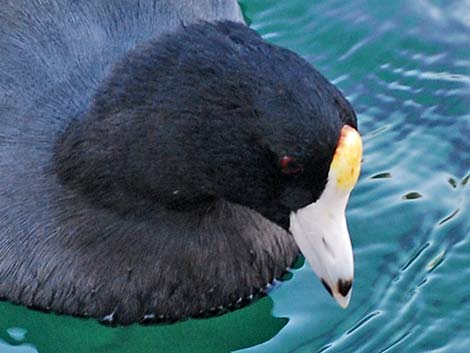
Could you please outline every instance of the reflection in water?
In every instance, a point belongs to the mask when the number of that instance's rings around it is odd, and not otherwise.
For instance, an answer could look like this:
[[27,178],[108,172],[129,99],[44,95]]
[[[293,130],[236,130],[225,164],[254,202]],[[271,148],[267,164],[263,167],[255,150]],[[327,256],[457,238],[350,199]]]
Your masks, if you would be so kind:
[[[134,325],[127,327],[110,328],[90,319],[81,319],[53,314],[47,314],[6,303],[1,303],[0,308],[2,315],[0,319],[0,353],[40,353],[121,352],[153,352],[184,353],[189,352],[226,353],[263,343],[278,333],[288,322],[287,318],[272,317],[273,303],[271,297],[264,297],[248,307],[222,316],[209,319],[190,320],[177,324],[149,326]],[[3,318],[9,318],[8,322]]]

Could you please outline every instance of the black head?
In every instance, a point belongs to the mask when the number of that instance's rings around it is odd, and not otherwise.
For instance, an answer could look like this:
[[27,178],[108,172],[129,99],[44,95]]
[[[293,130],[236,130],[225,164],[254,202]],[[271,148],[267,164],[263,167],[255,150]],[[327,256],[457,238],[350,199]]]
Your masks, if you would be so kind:
[[287,229],[289,212],[314,202],[321,194],[327,181],[328,171],[342,126],[346,123],[356,128],[356,117],[350,105],[340,92],[307,62],[295,53],[268,43],[246,26],[230,22],[214,23],[202,23],[188,26],[137,49],[114,68],[109,78],[97,93],[84,129],[94,131],[96,151],[113,150],[107,157],[93,158],[102,162],[107,158],[108,175],[110,167],[126,186],[174,209],[191,209],[216,199],[221,198],[250,207]]

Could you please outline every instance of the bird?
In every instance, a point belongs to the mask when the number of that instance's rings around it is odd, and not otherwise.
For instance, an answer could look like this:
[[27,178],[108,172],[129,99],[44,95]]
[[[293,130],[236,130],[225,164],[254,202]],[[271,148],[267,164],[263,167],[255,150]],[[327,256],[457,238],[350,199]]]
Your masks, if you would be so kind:
[[269,43],[246,24],[236,0],[98,0],[5,0],[0,9],[0,299],[48,312],[98,319],[106,324],[124,325],[168,322],[219,315],[245,306],[266,293],[266,289],[292,266],[301,251],[327,290],[342,307],[349,305],[353,276],[353,253],[344,213],[350,194],[359,176],[362,148],[355,110],[342,93],[298,53]]

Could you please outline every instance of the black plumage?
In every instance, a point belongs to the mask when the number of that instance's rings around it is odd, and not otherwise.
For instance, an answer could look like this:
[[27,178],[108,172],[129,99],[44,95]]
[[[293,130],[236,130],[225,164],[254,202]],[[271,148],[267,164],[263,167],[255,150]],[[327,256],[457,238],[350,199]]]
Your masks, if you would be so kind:
[[[297,54],[269,44],[242,23],[235,1],[201,1],[195,4],[185,1],[47,1],[6,1],[0,12],[0,297],[40,309],[99,318],[116,323],[167,321],[217,314],[246,304],[294,261],[299,250],[288,233],[289,212],[315,201],[323,190],[341,126],[345,123],[356,126],[355,114],[340,92]],[[283,174],[278,161],[286,154],[303,164],[304,172],[298,176]]]

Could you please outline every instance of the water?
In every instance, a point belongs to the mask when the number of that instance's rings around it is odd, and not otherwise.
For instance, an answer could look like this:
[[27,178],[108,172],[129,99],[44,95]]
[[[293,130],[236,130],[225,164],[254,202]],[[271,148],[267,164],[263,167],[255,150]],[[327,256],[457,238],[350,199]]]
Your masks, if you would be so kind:
[[292,49],[303,55],[344,91],[358,112],[365,150],[362,175],[348,208],[349,222],[355,251],[356,275],[351,304],[347,310],[341,310],[325,292],[309,268],[305,266],[293,271],[293,275],[267,297],[244,309],[214,319],[194,320],[166,326],[111,328],[103,327],[94,321],[42,313],[0,302],[0,353],[161,352],[193,352],[216,353],[236,351],[240,353],[373,352],[440,352],[459,353],[470,352],[470,11],[470,1],[409,0],[405,1],[311,1],[303,0],[277,1],[247,0],[243,2],[244,12],[254,28],[272,42]]

